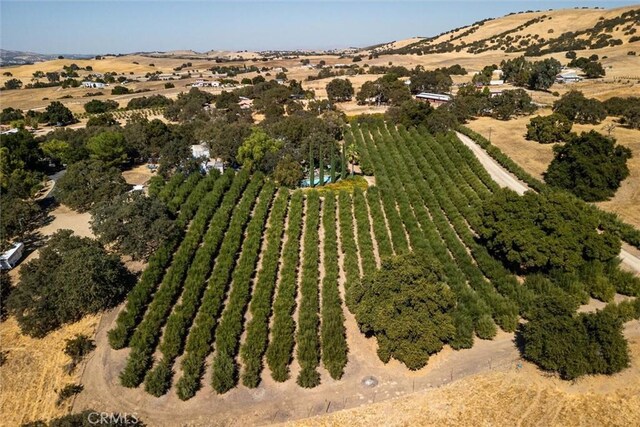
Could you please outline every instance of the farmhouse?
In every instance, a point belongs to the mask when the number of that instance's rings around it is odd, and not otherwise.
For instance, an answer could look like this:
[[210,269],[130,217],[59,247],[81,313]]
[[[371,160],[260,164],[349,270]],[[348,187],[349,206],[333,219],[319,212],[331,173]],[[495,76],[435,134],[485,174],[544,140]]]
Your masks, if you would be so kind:
[[12,248],[3,253],[0,257],[0,269],[5,270],[9,270],[13,268],[18,262],[22,257],[24,248],[24,244],[19,242],[15,244]]
[[108,85],[107,84],[99,82],[85,81],[83,82],[82,83],[83,87],[88,88],[95,88],[102,89],[106,87]]
[[210,81],[203,79],[199,78],[190,86],[195,87],[220,87],[220,82],[218,81]]
[[436,107],[447,103],[452,100],[451,96],[446,94],[440,94],[423,92],[416,95],[416,100],[428,102],[432,105]]
[[499,86],[504,84],[504,80],[500,79],[494,79],[496,80],[491,80],[489,83],[490,86]]
[[574,71],[567,71],[556,75],[556,82],[561,83],[573,83],[578,82],[582,80],[582,77],[578,76],[576,72]]
[[192,156],[197,159],[202,159],[200,166],[201,171],[206,173],[213,169],[217,169],[220,173],[224,173],[224,166],[223,162],[219,159],[212,159],[210,153],[209,147],[205,144],[196,144],[191,146]]

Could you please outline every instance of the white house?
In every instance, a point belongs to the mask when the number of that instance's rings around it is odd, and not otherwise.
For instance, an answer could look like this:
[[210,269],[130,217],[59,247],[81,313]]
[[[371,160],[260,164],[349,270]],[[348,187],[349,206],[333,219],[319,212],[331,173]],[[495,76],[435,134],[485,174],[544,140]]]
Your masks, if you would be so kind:
[[9,270],[13,268],[18,262],[22,258],[24,247],[24,243],[18,242],[20,243],[15,243],[13,247],[5,252],[0,256],[0,269],[5,270]]
[[106,87],[108,85],[107,84],[99,82],[85,81],[83,82],[82,83],[83,87],[88,88],[93,88],[102,89]]
[[504,84],[504,80],[500,79],[494,79],[496,80],[491,80],[489,83],[490,86],[499,86]]
[[436,107],[449,102],[452,100],[452,96],[445,94],[439,94],[433,93],[422,92],[416,95],[417,100],[428,102],[432,105]]
[[578,82],[582,80],[582,77],[578,76],[576,71],[566,71],[557,75],[556,76],[556,82],[561,83],[573,83]]
[[200,166],[201,170],[206,173],[213,169],[217,169],[220,173],[224,173],[224,166],[223,162],[219,159],[212,159],[210,153],[209,147],[205,144],[196,144],[191,146],[192,156],[197,159],[202,159],[202,162]]

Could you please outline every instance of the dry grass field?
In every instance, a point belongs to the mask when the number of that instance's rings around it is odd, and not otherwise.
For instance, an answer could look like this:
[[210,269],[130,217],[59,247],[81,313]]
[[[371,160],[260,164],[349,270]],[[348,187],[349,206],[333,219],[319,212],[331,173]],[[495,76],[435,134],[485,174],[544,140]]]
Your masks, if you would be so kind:
[[[630,338],[630,347],[633,358],[632,366],[622,373],[609,377],[598,376],[581,379],[574,383],[566,382],[544,374],[531,364],[523,362],[521,369],[511,369],[478,374],[439,388],[435,388],[406,396],[314,418],[288,423],[292,426],[319,426],[338,425],[361,426],[379,425],[382,419],[385,426],[465,426],[469,425],[500,426],[629,426],[640,424],[640,338]],[[632,329],[639,329],[640,322],[627,325],[627,336]]]
[[[482,117],[469,122],[467,126],[487,138],[521,166],[530,173],[538,178],[542,179],[542,175],[553,158],[553,144],[540,144],[534,141],[525,140],[526,126],[532,116],[515,118],[506,122],[487,117]],[[597,204],[605,210],[617,213],[625,221],[640,228],[640,131],[617,126],[612,133],[619,143],[631,149],[633,156],[629,161],[630,176],[624,180],[615,197],[608,201]],[[609,117],[602,123],[598,125],[574,125],[573,130],[579,133],[585,131],[594,130],[605,133],[604,126],[614,124],[616,119]],[[541,110],[536,114],[547,115],[551,113],[550,109]],[[626,96],[633,94],[640,97],[640,85],[635,92],[630,93]]]

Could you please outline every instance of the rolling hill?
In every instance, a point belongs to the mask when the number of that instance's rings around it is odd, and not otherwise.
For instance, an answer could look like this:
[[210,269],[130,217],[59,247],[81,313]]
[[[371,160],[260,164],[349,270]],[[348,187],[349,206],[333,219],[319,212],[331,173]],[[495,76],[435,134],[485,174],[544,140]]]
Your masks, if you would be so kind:
[[550,53],[572,50],[595,49],[630,44],[639,45],[640,37],[636,31],[640,20],[640,5],[626,7],[613,9],[583,9],[583,8],[515,13],[499,18],[481,20],[467,26],[454,29],[433,37],[416,37],[379,45],[363,51],[370,54],[415,54],[419,55],[454,52],[479,53],[493,51],[509,53],[520,52],[528,56],[538,56]]

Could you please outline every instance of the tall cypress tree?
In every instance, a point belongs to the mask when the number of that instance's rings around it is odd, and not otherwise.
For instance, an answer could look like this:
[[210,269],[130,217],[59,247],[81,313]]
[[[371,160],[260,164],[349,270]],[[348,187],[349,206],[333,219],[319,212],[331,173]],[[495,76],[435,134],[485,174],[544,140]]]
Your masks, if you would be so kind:
[[341,174],[341,178],[344,179],[346,178],[346,156],[345,152],[346,148],[346,146],[343,142],[342,148]]
[[319,161],[319,185],[324,185],[324,163],[322,146],[320,146],[319,151],[319,156],[320,154]]
[[334,143],[331,144],[330,159],[330,169],[331,167],[330,173],[331,179],[331,183],[333,183],[336,181],[335,166],[336,168],[335,159],[335,148]]
[[312,145],[310,142],[309,157],[309,186],[312,187],[314,186],[314,182],[315,178],[314,173],[314,162]]

